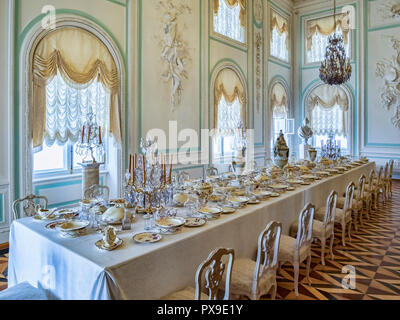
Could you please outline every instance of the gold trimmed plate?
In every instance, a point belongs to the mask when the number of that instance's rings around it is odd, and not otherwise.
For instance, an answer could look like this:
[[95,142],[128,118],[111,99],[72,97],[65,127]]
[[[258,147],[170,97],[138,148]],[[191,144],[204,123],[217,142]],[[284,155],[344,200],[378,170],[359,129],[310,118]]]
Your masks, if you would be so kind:
[[187,218],[186,220],[185,227],[192,228],[201,227],[205,225],[206,224],[206,220],[201,218]]
[[97,247],[102,250],[110,251],[114,250],[120,246],[122,245],[123,241],[122,239],[116,238],[116,241],[113,246],[109,247],[105,246],[105,244],[103,240],[102,239],[98,241],[95,243],[96,247]]
[[158,233],[143,232],[145,233],[140,233],[133,236],[133,240],[137,242],[142,244],[145,243],[155,243],[161,240],[162,240],[162,235]]

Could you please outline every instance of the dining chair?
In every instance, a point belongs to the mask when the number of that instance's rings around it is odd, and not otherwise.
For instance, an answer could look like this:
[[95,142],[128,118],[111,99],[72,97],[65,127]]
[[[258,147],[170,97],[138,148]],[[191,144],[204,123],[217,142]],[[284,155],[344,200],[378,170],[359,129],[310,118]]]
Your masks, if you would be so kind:
[[244,296],[252,300],[259,300],[261,296],[271,293],[271,298],[274,300],[276,296],[277,288],[276,274],[278,266],[278,262],[279,246],[282,228],[282,224],[273,221],[260,233],[258,240],[257,261],[246,258],[237,259],[234,264],[232,270],[230,291],[231,289],[231,298],[237,300]]
[[388,197],[390,194],[390,198],[392,198],[392,190],[393,176],[394,164],[394,160],[390,160],[389,170],[388,183]]
[[[199,265],[196,273],[195,280],[196,288],[189,287],[177,292],[171,294],[161,299],[162,300],[217,300],[220,287],[223,282],[225,285],[224,290],[224,300],[229,300],[230,294],[230,287],[232,268],[234,260],[234,249],[220,248],[212,251],[207,259]],[[202,293],[202,283],[203,277],[205,280],[205,284],[204,288],[208,290],[208,294]],[[223,276],[226,271],[226,280],[223,281]],[[226,264],[226,258],[228,258],[228,262]]]
[[388,162],[385,164],[384,175],[382,179],[382,184],[383,200],[384,204],[385,204],[389,197],[388,196],[388,191],[389,185],[388,187],[389,175],[389,164]]
[[[39,204],[43,209],[47,209],[48,203],[48,199],[46,198],[48,197],[31,194],[23,198],[15,200],[13,203],[12,207],[13,215],[14,220],[18,220],[16,219],[26,217],[31,217],[36,215],[36,205]],[[23,213],[19,218],[18,215],[18,206],[22,204],[22,213]]]
[[[353,222],[352,219],[352,206],[355,188],[355,183],[350,183],[346,190],[346,197],[345,204],[343,208],[344,209],[336,208],[334,218],[336,224],[340,224],[342,231],[342,243],[344,247],[346,244],[345,238],[346,234],[346,228],[348,228],[348,234],[351,243],[351,227]],[[320,221],[324,221],[326,208],[322,207],[316,211],[316,219]]]
[[101,198],[108,202],[109,199],[110,191],[109,187],[105,186],[101,186],[101,185],[96,184],[91,186],[85,190],[84,195],[85,199],[92,199]]
[[215,176],[219,175],[218,174],[218,169],[213,166],[211,166],[207,168],[206,173],[206,177]]
[[379,201],[379,195],[382,194],[382,183],[383,171],[383,167],[381,167],[379,171],[378,177],[376,179],[376,172],[373,173],[374,177],[369,183],[367,188],[366,189],[371,195],[373,203],[373,209],[376,211],[378,209]]
[[[365,191],[366,178],[365,175],[361,175],[358,181],[358,185],[355,189],[351,208],[354,216],[353,221],[354,227],[357,232],[359,228],[359,220],[362,225],[362,217],[364,206],[365,204],[365,213],[369,220],[369,214],[371,210],[371,197]],[[343,209],[345,205],[346,200],[346,196],[338,198],[337,208]]]
[[311,261],[311,252],[312,232],[315,206],[309,203],[305,207],[301,212],[298,219],[298,224],[299,226],[296,238],[285,235],[281,235],[279,250],[279,258],[278,258],[280,266],[287,262],[293,263],[294,268],[294,284],[296,296],[298,296],[298,285],[300,264],[307,259],[307,280],[311,286],[311,281],[309,276]]
[[[330,238],[330,249],[331,259],[334,260],[333,248],[334,240],[334,230],[336,206],[338,194],[333,190],[329,196],[328,196],[326,204],[325,209],[323,220],[314,219],[313,223],[312,236],[315,239],[319,239],[321,243],[321,262],[325,267],[325,253],[326,241]],[[291,226],[291,236],[297,235],[298,227],[298,221]]]

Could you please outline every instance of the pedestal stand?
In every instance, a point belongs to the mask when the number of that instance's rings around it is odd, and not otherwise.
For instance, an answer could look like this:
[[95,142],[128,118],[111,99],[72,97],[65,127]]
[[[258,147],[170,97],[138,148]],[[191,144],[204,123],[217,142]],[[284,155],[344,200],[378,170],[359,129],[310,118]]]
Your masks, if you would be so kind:
[[308,152],[312,147],[311,145],[302,143],[302,144],[299,145],[299,159],[310,160],[309,157],[309,152]]
[[93,185],[99,185],[100,177],[100,166],[104,164],[105,163],[89,162],[87,163],[79,163],[82,167],[83,168],[82,173],[82,199],[86,198],[85,197],[85,191],[90,187]]

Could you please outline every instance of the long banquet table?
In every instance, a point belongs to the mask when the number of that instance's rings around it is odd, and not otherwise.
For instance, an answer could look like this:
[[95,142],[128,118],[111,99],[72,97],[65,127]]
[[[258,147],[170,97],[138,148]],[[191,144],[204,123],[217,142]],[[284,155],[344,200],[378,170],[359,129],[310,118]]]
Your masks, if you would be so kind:
[[91,300],[118,299],[149,300],[158,299],[170,293],[194,284],[195,273],[198,266],[216,247],[226,247],[235,248],[235,257],[244,257],[255,258],[258,235],[271,220],[282,221],[284,233],[288,233],[291,223],[296,220],[301,209],[310,201],[318,207],[324,205],[327,197],[333,189],[342,194],[350,181],[357,182],[362,174],[368,175],[375,167],[375,163],[369,163],[353,169],[343,174],[330,177],[316,182],[309,186],[303,186],[257,205],[250,205],[231,215],[225,215],[217,220],[208,222],[205,226],[195,229],[184,228],[178,235],[163,235],[163,240],[155,244],[141,245],[134,242],[131,235],[143,231],[143,220],[139,216],[132,230],[118,235],[124,242],[123,246],[113,252],[101,251],[95,246],[95,242],[101,238],[101,234],[93,233],[74,239],[62,238],[57,231],[52,231],[45,228],[46,223],[36,221],[32,218],[25,218],[16,221],[11,225],[9,263],[9,287],[28,280],[32,285],[45,287],[51,294],[60,299],[73,300]]

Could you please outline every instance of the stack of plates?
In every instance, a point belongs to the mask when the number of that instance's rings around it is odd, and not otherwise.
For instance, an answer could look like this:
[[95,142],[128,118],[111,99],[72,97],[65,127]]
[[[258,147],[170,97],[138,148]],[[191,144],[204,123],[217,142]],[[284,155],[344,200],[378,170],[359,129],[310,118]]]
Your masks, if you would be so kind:
[[236,206],[241,207],[245,206],[250,200],[249,198],[242,196],[233,196],[228,199],[229,202]]
[[274,190],[274,191],[281,192],[285,192],[287,190],[288,186],[283,184],[273,184],[268,186]]
[[160,218],[155,221],[155,225],[160,229],[161,233],[168,234],[172,234],[176,233],[180,231],[182,226],[185,225],[186,221],[184,218],[178,217],[162,217],[164,218]]
[[257,199],[264,200],[268,199],[271,195],[271,192],[269,191],[259,190],[254,191],[253,193],[256,197]]
[[76,220],[74,221],[68,221],[64,223],[57,225],[56,228],[61,234],[63,237],[74,238],[79,236],[85,233],[86,231],[87,226],[90,224],[89,221],[80,221]]
[[199,213],[200,213],[208,220],[215,220],[221,217],[222,210],[220,207],[212,206],[206,206],[200,209],[199,208]]

